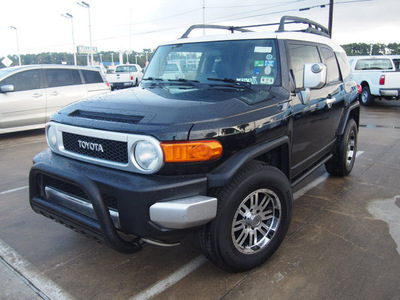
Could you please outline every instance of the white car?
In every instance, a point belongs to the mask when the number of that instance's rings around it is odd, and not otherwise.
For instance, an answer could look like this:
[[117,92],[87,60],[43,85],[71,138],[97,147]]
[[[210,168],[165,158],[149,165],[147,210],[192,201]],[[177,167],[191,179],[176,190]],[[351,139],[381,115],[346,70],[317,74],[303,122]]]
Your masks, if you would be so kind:
[[0,134],[33,129],[43,128],[48,121],[50,116],[66,105],[90,96],[108,92],[110,91],[110,87],[104,80],[99,71],[89,67],[70,66],[60,65],[27,65],[0,69]]

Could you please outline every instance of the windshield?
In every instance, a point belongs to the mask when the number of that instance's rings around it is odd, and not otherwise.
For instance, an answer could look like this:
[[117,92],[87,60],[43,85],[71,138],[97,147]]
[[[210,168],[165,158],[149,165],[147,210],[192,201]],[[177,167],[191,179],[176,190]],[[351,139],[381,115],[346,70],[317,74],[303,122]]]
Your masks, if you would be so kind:
[[155,53],[146,71],[144,81],[149,80],[161,82],[175,81],[186,82],[190,81],[198,84],[219,85],[245,82],[249,85],[258,85],[262,86],[281,85],[278,53],[275,40],[270,40],[236,40],[226,41],[179,44],[160,46]]
[[2,68],[4,69],[0,69],[0,79],[6,76],[16,70],[14,69],[16,68]]

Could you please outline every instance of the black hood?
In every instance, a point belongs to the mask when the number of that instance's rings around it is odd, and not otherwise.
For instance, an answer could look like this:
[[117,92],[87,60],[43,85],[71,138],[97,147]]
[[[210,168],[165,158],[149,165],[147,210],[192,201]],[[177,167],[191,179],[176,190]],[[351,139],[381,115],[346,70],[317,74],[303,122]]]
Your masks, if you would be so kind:
[[[152,135],[161,140],[184,140],[188,138],[188,134],[193,125],[200,123],[205,123],[219,120],[249,111],[251,106],[250,102],[261,95],[260,92],[242,91],[220,89],[206,90],[208,89],[164,88],[158,87],[154,88],[135,88],[122,90],[98,96],[69,105],[53,116],[52,120],[66,124],[112,131]],[[262,97],[276,98],[270,92],[264,91]]]

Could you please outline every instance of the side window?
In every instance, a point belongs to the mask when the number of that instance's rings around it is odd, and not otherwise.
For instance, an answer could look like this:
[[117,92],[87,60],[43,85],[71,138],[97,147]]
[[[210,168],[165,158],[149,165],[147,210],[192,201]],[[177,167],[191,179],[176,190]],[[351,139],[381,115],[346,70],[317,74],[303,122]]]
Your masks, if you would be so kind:
[[398,58],[394,58],[393,61],[394,64],[397,72],[398,71],[400,70],[400,59]]
[[334,53],[330,48],[323,46],[321,48],[322,55],[324,59],[324,63],[326,64],[327,68],[327,83],[340,81],[340,75],[338,65],[335,54]]
[[102,83],[103,81],[103,80],[99,72],[97,71],[82,70],[83,76],[86,83]]
[[14,87],[14,91],[22,91],[38,89],[40,88],[40,70],[30,70],[26,71],[20,72],[19,73],[12,75],[0,82],[0,86],[5,85],[13,85]]
[[291,67],[296,85],[296,89],[300,89],[304,87],[303,86],[304,64],[309,63],[320,63],[321,59],[316,45],[301,44],[293,43],[289,43],[288,46]]
[[47,82],[48,87],[56,87],[72,85],[80,84],[82,83],[80,77],[79,72],[78,70],[68,69],[45,69],[45,78]]

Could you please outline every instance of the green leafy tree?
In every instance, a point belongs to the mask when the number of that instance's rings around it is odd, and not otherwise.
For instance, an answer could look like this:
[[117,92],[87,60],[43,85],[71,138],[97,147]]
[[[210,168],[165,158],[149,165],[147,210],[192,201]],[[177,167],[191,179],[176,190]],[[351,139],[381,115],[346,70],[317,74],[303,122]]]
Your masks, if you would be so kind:
[[393,55],[400,55],[400,43],[389,43],[387,46],[389,53]]
[[352,43],[350,44],[342,45],[348,56],[361,55],[369,55],[370,51],[370,45],[369,45],[365,43]]

